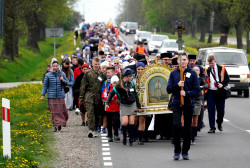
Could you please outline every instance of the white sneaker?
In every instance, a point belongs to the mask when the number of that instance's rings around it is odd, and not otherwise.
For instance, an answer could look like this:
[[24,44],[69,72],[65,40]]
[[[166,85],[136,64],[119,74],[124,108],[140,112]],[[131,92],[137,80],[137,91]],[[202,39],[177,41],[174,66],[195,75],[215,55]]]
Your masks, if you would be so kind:
[[78,116],[80,114],[80,110],[77,108],[76,108],[75,112]]

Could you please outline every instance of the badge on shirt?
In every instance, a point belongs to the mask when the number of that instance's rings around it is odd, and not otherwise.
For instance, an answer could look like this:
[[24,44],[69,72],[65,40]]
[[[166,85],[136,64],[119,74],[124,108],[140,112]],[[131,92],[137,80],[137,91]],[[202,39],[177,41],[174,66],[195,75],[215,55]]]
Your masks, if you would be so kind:
[[102,81],[102,79],[99,75],[98,80],[101,81]]
[[130,92],[134,92],[134,88],[130,88]]
[[187,72],[186,75],[187,78],[190,78],[191,74],[192,73]]

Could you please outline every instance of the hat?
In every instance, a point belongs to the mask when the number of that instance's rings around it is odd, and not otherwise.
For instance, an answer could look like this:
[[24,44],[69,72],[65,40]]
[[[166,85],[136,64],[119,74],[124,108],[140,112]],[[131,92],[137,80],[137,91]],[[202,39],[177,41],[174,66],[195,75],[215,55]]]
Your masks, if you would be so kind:
[[123,72],[122,71],[122,76],[128,76],[135,73],[134,72],[133,70],[129,68],[125,68]]
[[140,62],[144,63],[144,65],[147,65],[147,60],[145,59],[141,59],[137,61]]
[[99,55],[104,55],[104,52],[103,51],[99,51]]
[[78,46],[76,49],[77,51],[81,49],[79,48]]
[[87,67],[87,69],[89,69],[89,65],[87,64],[83,64],[81,68]]
[[111,81],[110,82],[111,84],[115,82],[118,82],[119,81],[119,77],[118,79],[117,75],[113,75],[115,76],[111,77]]
[[172,58],[172,53],[161,53],[160,59],[161,58],[162,59],[167,57],[168,58]]
[[188,57],[189,60],[192,59],[196,60],[196,55],[192,54],[189,54]]
[[137,69],[139,66],[145,67],[145,64],[142,62],[138,62],[136,66]]
[[68,57],[68,53],[64,53],[66,54],[63,56]]
[[156,57],[160,57],[161,55],[162,54],[158,53],[157,52]]
[[129,55],[127,55],[123,58],[126,60],[129,60],[133,58]]
[[172,59],[172,65],[178,65],[177,58],[173,58],[175,59]]

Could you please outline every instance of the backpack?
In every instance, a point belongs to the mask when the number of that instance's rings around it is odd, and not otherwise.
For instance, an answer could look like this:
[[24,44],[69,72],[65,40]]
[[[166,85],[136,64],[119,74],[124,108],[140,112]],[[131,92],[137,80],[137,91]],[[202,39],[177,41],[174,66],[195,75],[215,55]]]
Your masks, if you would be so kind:
[[[117,94],[118,99],[121,100],[120,98],[120,94],[119,93],[114,86],[113,89],[115,93],[116,94]],[[131,81],[132,87],[135,89],[134,83]],[[136,100],[135,93],[134,91],[134,100]]]

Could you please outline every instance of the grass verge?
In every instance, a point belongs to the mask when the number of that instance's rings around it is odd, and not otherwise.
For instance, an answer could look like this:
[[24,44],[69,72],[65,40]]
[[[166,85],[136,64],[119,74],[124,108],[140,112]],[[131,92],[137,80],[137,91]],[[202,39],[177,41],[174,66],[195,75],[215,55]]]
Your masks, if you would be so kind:
[[[46,65],[49,64],[51,60],[54,56],[54,48],[53,44],[54,42],[53,38],[48,38],[44,41],[39,42],[40,52],[34,51],[26,46],[26,38],[20,38],[19,43],[19,56],[15,57],[15,61],[10,61],[6,59],[0,59],[0,82],[10,82],[33,81],[41,81],[43,74],[46,70]],[[56,48],[57,59],[60,60],[60,56],[66,53],[72,54],[76,47],[81,47],[80,43],[76,46],[73,45],[73,32],[69,31],[64,31],[64,38],[56,38],[57,50]],[[0,39],[0,52],[2,49],[2,39]]]
[[[48,146],[53,140],[53,135],[51,129],[51,117],[50,113],[47,108],[47,101],[40,101],[40,95],[42,88],[42,84],[25,84],[18,87],[6,90],[0,93],[0,98],[2,98],[6,98],[10,100],[11,110],[10,108],[11,114],[11,159],[9,160],[4,157],[2,151],[0,153],[0,167],[40,167],[40,165],[45,163],[51,160],[54,153]],[[0,139],[1,149],[3,148],[2,143],[2,131],[0,133]],[[0,122],[0,129],[2,130],[2,119]],[[0,101],[1,104],[2,99]]]

